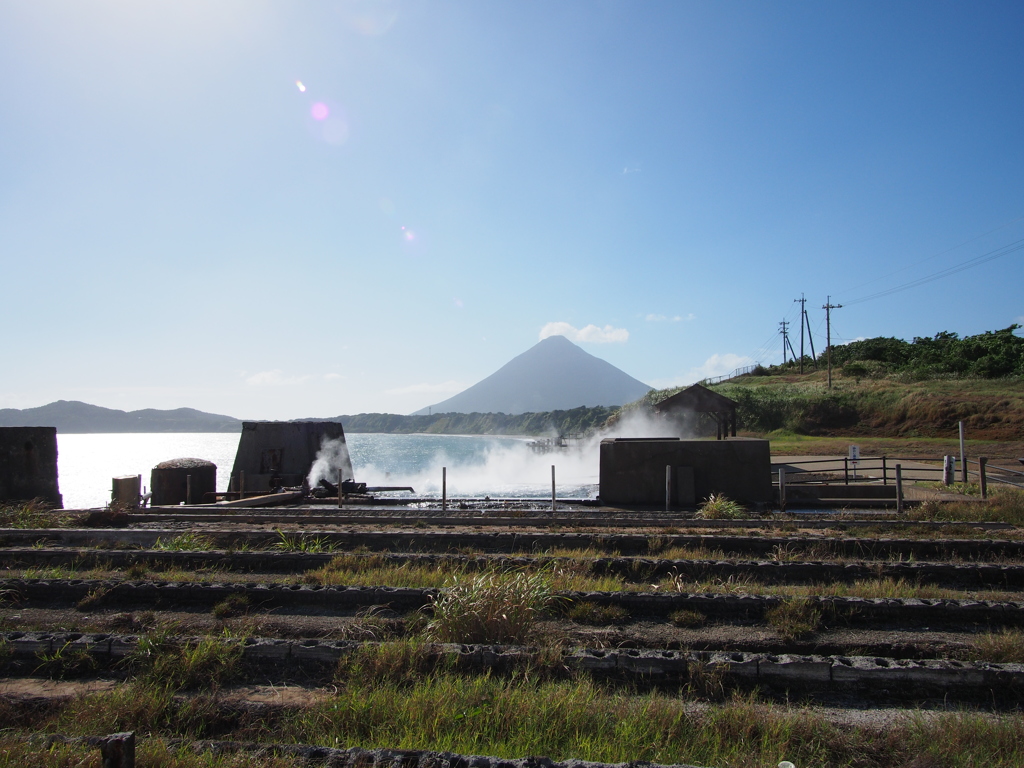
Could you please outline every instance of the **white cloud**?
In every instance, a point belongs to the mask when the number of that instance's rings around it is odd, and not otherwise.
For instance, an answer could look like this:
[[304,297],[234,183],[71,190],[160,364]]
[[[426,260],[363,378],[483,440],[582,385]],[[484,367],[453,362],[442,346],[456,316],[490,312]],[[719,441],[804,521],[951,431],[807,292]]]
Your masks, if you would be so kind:
[[624,166],[622,173],[624,175],[629,175],[642,172],[639,166]]
[[751,358],[730,353],[720,354],[716,353],[707,359],[702,365],[692,368],[683,375],[668,379],[655,379],[649,382],[651,386],[657,389],[664,389],[687,385],[710,378],[727,375],[739,368],[752,365],[756,362]]
[[329,373],[324,375],[324,380],[335,380],[347,378],[343,375],[338,373]]
[[551,336],[562,335],[574,342],[597,343],[625,343],[629,337],[629,332],[624,329],[618,329],[608,324],[603,328],[590,324],[579,329],[566,322],[548,322],[540,331],[540,339],[542,340]]
[[311,377],[307,375],[287,375],[280,369],[273,369],[267,371],[259,372],[246,377],[245,381],[248,385],[255,386],[278,386],[295,385],[303,383]]
[[645,320],[649,322],[664,322],[669,321],[673,322],[690,321],[694,320],[697,316],[693,313],[689,313],[685,316],[677,315],[670,317],[665,315],[652,313],[646,315]]
[[397,395],[421,393],[454,393],[459,392],[466,388],[466,385],[454,380],[450,380],[445,382],[435,384],[425,383],[421,383],[385,390],[385,394],[393,395]]

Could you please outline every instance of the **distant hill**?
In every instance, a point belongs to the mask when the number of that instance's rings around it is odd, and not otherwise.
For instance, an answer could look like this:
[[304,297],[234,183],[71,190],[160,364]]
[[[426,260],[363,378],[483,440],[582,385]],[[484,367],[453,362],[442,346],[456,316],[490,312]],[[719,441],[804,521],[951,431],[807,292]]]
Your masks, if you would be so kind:
[[[581,434],[600,427],[617,411],[612,407],[597,406],[547,412],[512,415],[501,413],[434,413],[430,415],[402,415],[378,413],[343,415],[325,420],[342,422],[346,433],[416,433],[473,435],[478,434],[548,436],[554,432],[563,435]],[[313,421],[318,419],[304,419],[300,421]]]
[[488,377],[453,397],[412,414],[425,415],[429,413],[495,413],[516,414],[574,409],[582,406],[587,407],[620,405],[642,398],[651,388],[602,359],[588,353],[562,336],[553,336],[543,340],[510,361]]
[[189,408],[169,410],[146,409],[129,412],[101,407],[77,401],[59,401],[39,407],[21,410],[15,409],[0,409],[0,427],[21,426],[55,426],[58,433],[204,432],[241,432],[241,420],[228,416],[207,413]]

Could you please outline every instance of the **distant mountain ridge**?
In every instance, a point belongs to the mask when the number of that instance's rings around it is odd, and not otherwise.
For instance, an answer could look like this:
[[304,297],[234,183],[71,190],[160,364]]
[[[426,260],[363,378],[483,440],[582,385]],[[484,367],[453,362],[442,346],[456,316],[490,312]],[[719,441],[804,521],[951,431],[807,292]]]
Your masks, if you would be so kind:
[[240,432],[242,421],[229,416],[207,413],[189,408],[182,408],[170,410],[146,409],[129,412],[97,406],[78,401],[61,400],[43,406],[27,409],[0,409],[0,427],[29,426],[47,426],[56,427],[58,433],[65,433],[220,432]]
[[514,358],[488,377],[451,398],[415,412],[414,417],[432,413],[494,413],[517,414],[569,410],[581,407],[620,406],[643,397],[652,388],[609,363],[586,352],[563,336],[552,336],[542,340],[525,352]]

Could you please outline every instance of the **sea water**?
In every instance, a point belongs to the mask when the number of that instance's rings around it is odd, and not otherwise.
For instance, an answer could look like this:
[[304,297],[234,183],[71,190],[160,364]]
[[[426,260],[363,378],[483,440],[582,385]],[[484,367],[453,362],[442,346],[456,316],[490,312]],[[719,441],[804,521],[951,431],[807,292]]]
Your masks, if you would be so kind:
[[[346,434],[356,480],[372,486],[412,486],[417,497],[440,496],[442,468],[446,468],[448,497],[545,498],[551,494],[551,466],[556,466],[556,488],[559,498],[590,498],[596,496],[598,477],[598,450],[596,441],[576,449],[545,453],[532,451],[528,439],[512,437],[409,434]],[[142,474],[142,485],[148,486],[151,469],[160,462],[183,457],[203,458],[217,464],[217,490],[226,490],[239,440],[239,433],[121,433],[113,434],[58,434],[58,473],[65,509],[103,507],[110,499],[111,477]]]

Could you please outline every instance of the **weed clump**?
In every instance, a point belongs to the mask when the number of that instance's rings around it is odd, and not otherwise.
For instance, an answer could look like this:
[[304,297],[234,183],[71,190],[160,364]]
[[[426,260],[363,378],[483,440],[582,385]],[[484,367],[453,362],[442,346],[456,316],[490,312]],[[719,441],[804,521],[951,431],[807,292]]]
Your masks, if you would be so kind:
[[793,640],[811,634],[819,628],[821,620],[821,612],[814,608],[809,601],[800,599],[787,599],[766,612],[766,620],[773,630],[785,640]]
[[219,619],[224,619],[242,615],[248,612],[250,602],[247,596],[239,594],[231,594],[213,607],[212,612],[213,616]]
[[676,626],[682,628],[694,628],[706,624],[707,618],[704,614],[697,611],[683,609],[673,612],[669,617],[670,621]]
[[158,538],[154,544],[152,549],[166,551],[197,551],[212,550],[214,547],[213,542],[210,538],[191,532],[187,532],[179,535],[167,541]]
[[425,629],[427,638],[438,642],[493,643],[523,642],[528,636],[537,618],[550,607],[553,597],[549,584],[542,574],[517,572],[513,574],[485,573],[466,583],[453,583],[431,600],[432,616]]
[[746,517],[747,513],[743,505],[720,494],[711,494],[705,502],[699,506],[694,518],[701,519],[741,519]]
[[38,498],[29,501],[12,504],[0,504],[0,527],[9,528],[37,528],[41,529],[66,527],[70,525],[75,517],[60,510],[54,510],[43,500]]

